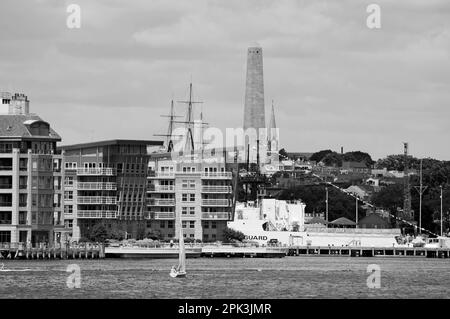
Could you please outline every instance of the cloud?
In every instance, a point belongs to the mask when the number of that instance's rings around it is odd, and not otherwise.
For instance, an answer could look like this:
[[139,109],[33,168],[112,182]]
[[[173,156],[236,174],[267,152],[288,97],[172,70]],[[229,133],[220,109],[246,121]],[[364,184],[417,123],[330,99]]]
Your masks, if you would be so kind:
[[[283,147],[293,151],[312,151],[324,148],[362,149],[377,157],[401,151],[403,141],[408,140],[416,155],[450,159],[450,151],[440,145],[450,138],[450,129],[448,125],[450,93],[450,3],[445,0],[377,1],[381,7],[382,29],[370,30],[365,25],[367,4],[355,1],[271,0],[199,0],[189,1],[167,0],[101,0],[97,1],[77,0],[82,10],[82,29],[72,30],[66,28],[66,7],[71,1],[49,0],[32,1],[16,0],[2,0],[0,6],[2,17],[0,21],[0,87],[27,93],[31,101],[31,109],[50,122],[62,136],[65,144],[85,141],[89,131],[93,139],[115,137],[152,138],[152,134],[165,132],[167,126],[158,115],[167,113],[171,98],[178,100],[187,98],[188,83],[193,79],[195,97],[204,101],[203,112],[206,121],[220,128],[242,126],[247,46],[256,41],[263,45],[266,106],[274,99]],[[177,114],[185,114],[184,106],[176,105]]]

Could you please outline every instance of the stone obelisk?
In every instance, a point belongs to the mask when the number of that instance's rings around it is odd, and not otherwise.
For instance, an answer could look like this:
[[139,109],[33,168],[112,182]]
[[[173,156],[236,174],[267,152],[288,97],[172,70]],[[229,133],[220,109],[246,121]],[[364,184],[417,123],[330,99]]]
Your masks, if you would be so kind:
[[[265,118],[264,91],[263,68],[263,59],[262,48],[258,45],[254,45],[248,48],[247,57],[246,89],[245,92],[244,117],[244,122],[243,127],[245,132],[249,129],[255,129],[256,133],[259,139],[259,129],[266,129]],[[253,139],[249,139],[247,138],[245,142],[245,148],[249,150],[249,161],[256,164],[257,158],[257,153],[258,143]]]

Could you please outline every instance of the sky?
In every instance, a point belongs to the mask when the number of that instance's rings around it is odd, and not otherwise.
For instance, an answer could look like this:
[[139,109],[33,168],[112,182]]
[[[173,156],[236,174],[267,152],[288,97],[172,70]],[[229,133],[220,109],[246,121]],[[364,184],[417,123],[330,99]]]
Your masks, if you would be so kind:
[[[39,114],[63,137],[62,145],[114,138],[161,139],[153,134],[166,134],[168,121],[159,115],[168,114],[171,100],[187,99],[189,84],[192,80],[195,99],[203,101],[196,109],[210,125],[221,129],[242,127],[243,121],[247,48],[257,41],[263,48],[266,119],[269,120],[271,100],[274,102],[281,147],[293,152],[312,152],[325,149],[368,152],[375,159],[403,152],[403,142],[408,142],[413,156],[450,160],[450,0],[398,0],[394,1],[248,0],[95,0],[0,0],[0,91],[24,92],[30,98],[30,111]],[[373,2],[381,7],[381,29],[368,29],[366,7]],[[77,3],[81,9],[81,29],[69,29],[66,24],[68,4]],[[184,115],[187,107],[176,103],[176,114]]]

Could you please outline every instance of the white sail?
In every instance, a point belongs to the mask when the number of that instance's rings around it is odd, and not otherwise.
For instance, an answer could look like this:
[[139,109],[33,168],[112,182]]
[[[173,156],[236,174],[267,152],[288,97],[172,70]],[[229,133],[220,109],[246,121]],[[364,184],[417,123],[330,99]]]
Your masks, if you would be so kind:
[[186,257],[184,243],[184,238],[183,231],[182,227],[180,227],[179,250],[179,262],[178,271],[184,273],[185,271],[185,261]]

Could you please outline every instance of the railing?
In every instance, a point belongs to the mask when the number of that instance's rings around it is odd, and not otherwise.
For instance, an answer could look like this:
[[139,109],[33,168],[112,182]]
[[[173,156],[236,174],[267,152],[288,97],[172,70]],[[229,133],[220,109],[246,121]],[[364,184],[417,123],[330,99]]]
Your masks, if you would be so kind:
[[205,219],[226,219],[226,220],[230,219],[230,214],[227,212],[214,212],[212,213],[202,213],[202,218]]
[[175,188],[174,189],[174,185],[153,185],[149,187],[149,192],[173,192]]
[[160,178],[164,177],[165,178],[174,178],[175,173],[173,172],[169,172],[153,171],[148,174],[149,177]]
[[12,170],[12,166],[0,166],[0,170]]
[[230,193],[231,191],[231,187],[229,186],[202,186],[202,192],[207,193]]
[[175,204],[175,200],[173,199],[151,199],[150,204],[150,205],[157,206],[174,206]]
[[173,212],[151,212],[150,217],[153,219],[174,219],[175,217],[175,213]]
[[230,172],[203,172],[202,174],[202,178],[220,179],[231,179],[232,177],[232,173]]
[[117,200],[116,197],[110,196],[81,196],[77,197],[77,203],[80,204],[116,204]]
[[77,217],[80,218],[94,218],[92,219],[98,218],[102,218],[113,219],[117,217],[117,211],[109,210],[81,210],[77,212]]
[[116,183],[108,182],[80,182],[76,184],[76,187],[80,190],[117,190],[117,185]]
[[402,234],[400,229],[391,229],[369,228],[316,228],[316,229],[308,231],[308,232],[329,233],[342,233],[363,234],[369,234],[398,235]]
[[202,206],[229,206],[230,202],[228,199],[202,199]]
[[0,207],[10,207],[12,204],[12,202],[0,202]]
[[10,189],[12,188],[12,184],[0,184],[0,189]]
[[77,171],[77,175],[110,175],[108,176],[114,175],[116,174],[116,170],[112,168],[78,168]]

